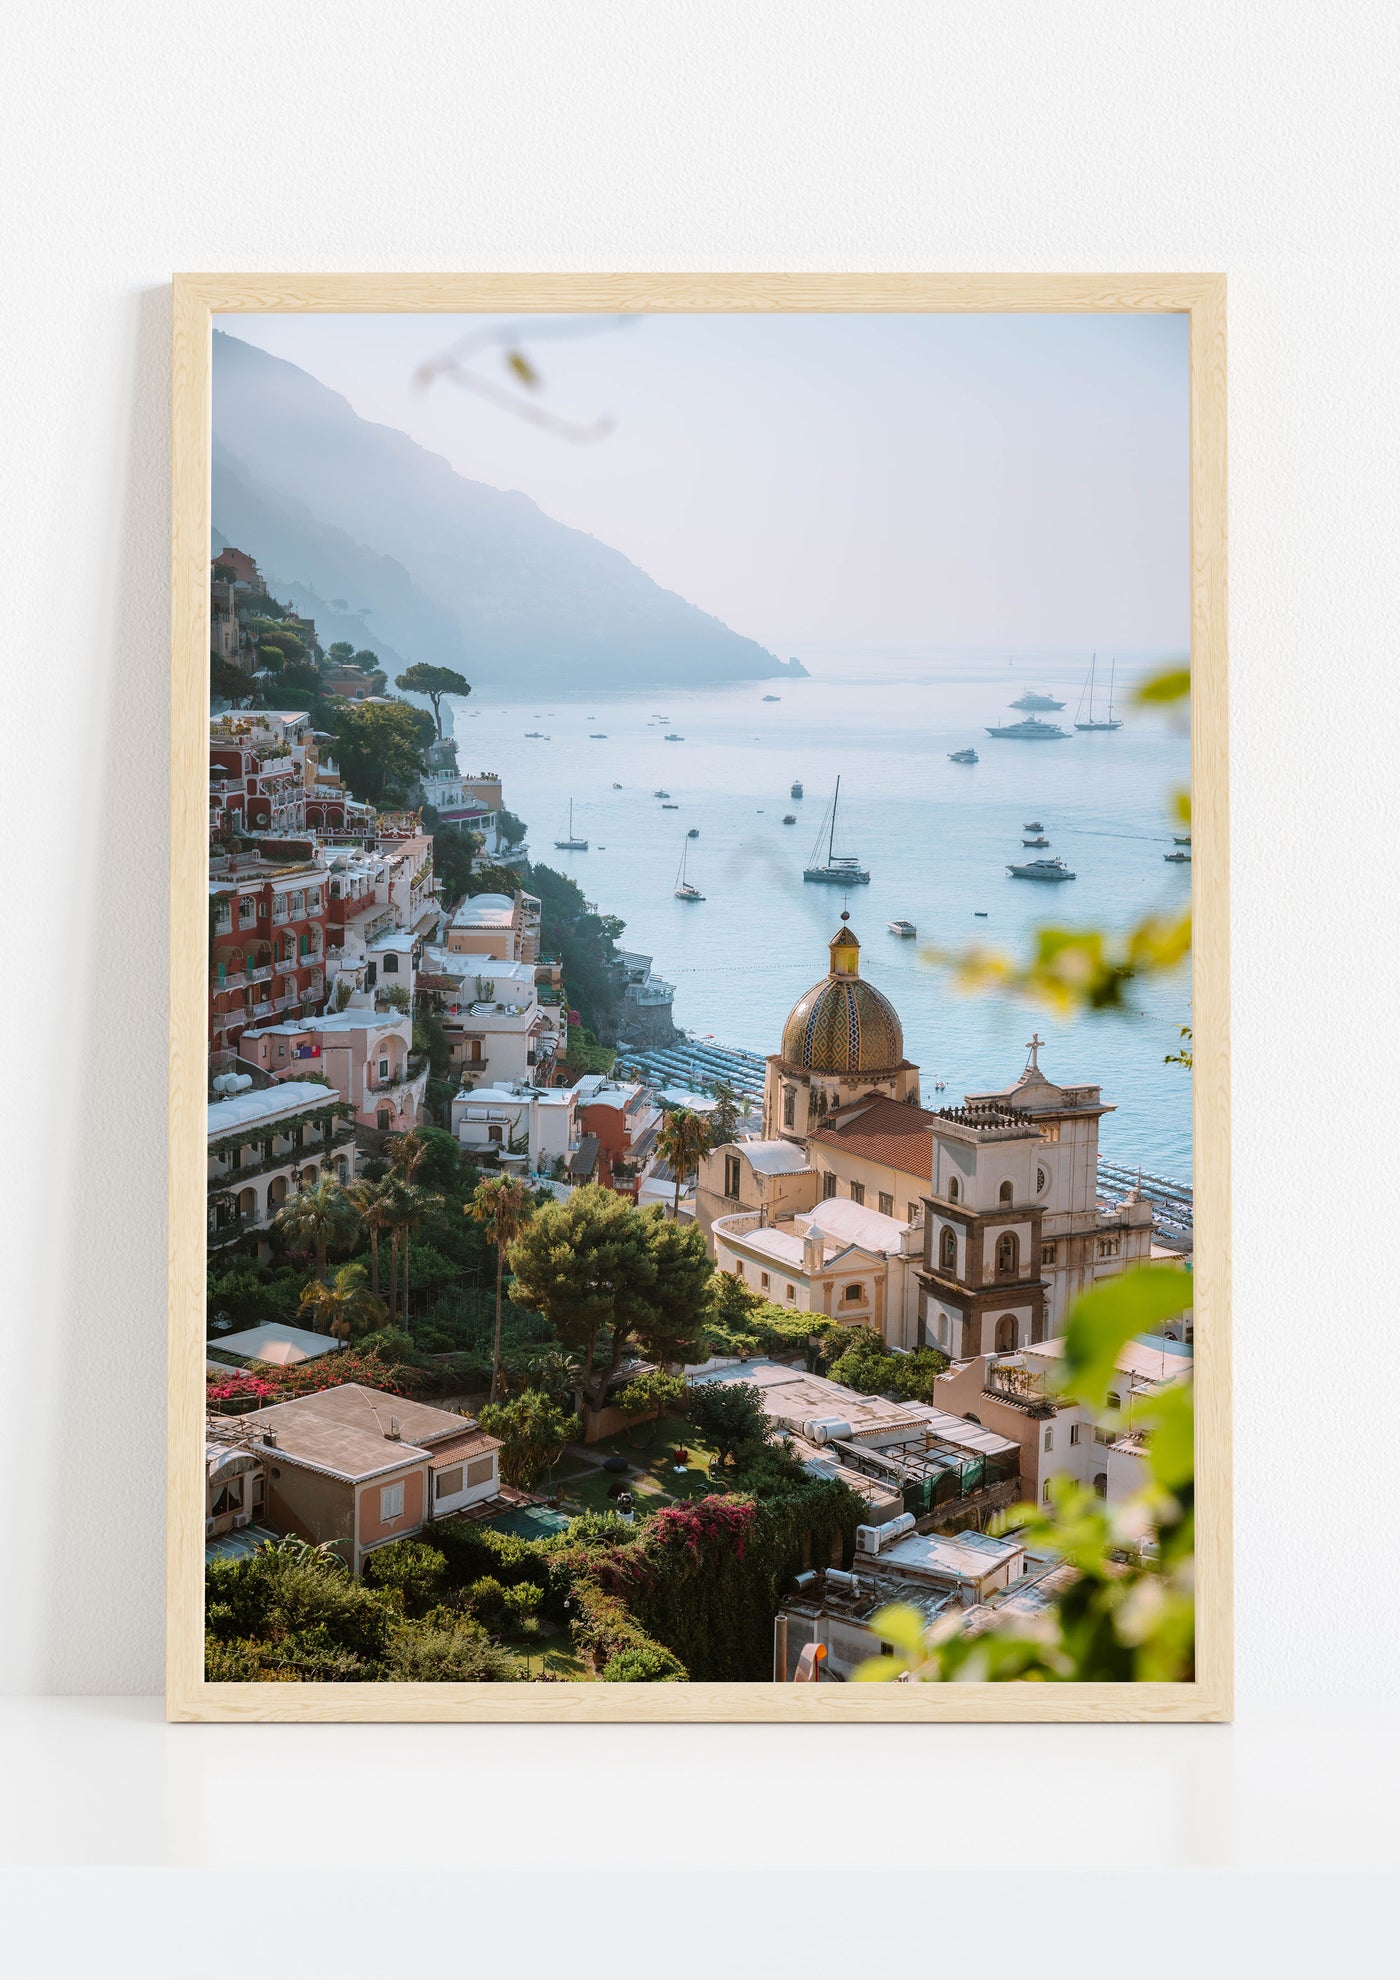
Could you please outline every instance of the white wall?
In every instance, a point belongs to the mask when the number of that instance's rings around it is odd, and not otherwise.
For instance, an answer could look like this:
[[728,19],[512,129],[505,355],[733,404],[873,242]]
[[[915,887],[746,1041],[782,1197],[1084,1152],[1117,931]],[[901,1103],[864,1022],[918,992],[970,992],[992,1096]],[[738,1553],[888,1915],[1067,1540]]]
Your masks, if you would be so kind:
[[[161,1670],[165,819],[169,274],[174,268],[1225,269],[1230,275],[1237,1173],[1238,1627],[1240,1695],[1366,1692],[1392,1680],[1400,1583],[1375,1569],[1397,1516],[1397,1458],[1385,1384],[1350,1379],[1391,1351],[1395,1299],[1351,1240],[1390,1220],[1397,1187],[1394,890],[1400,517],[1397,513],[1395,14],[1377,5],[1184,4],[1156,10],[1086,0],[812,5],[809,0],[364,5],[252,0],[243,8],[19,0],[6,27],[0,527],[6,570],[4,753],[6,911],[29,948],[23,982],[5,980],[16,1059],[3,1156],[11,1233],[4,1253],[3,1680],[16,1689],[154,1690]],[[1326,1206],[1327,1242],[1296,1245],[1300,1192],[1318,1190]],[[1326,1452],[1329,1484],[1304,1487],[1288,1457]]]

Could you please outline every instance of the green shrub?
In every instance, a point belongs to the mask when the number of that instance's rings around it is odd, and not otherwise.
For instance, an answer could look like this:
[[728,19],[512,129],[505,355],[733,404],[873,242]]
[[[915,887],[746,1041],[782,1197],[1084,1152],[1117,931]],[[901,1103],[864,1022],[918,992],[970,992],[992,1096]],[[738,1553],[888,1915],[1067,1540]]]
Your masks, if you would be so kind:
[[876,1334],[859,1327],[829,1371],[832,1379],[863,1394],[889,1394],[903,1400],[932,1401],[936,1377],[949,1366],[948,1358],[935,1348],[925,1346],[908,1353],[893,1353]]
[[600,1674],[603,1682],[685,1682],[688,1674],[673,1654],[658,1646],[637,1646],[617,1653],[610,1658]]
[[449,1624],[435,1623],[406,1626],[394,1632],[389,1645],[383,1676],[401,1682],[514,1681],[521,1675],[510,1653],[492,1641],[484,1629],[471,1620],[459,1619]]
[[392,1594],[399,1600],[406,1615],[419,1617],[432,1607],[445,1583],[448,1562],[442,1552],[421,1540],[405,1539],[374,1550],[366,1559],[363,1571],[364,1585]]

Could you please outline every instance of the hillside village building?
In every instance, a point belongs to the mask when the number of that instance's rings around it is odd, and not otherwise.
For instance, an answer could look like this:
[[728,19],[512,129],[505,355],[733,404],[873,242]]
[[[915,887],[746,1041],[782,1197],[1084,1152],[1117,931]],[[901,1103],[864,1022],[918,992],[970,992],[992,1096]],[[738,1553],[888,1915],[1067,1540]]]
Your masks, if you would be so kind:
[[216,1098],[208,1106],[208,1242],[212,1247],[245,1235],[266,1232],[281,1205],[301,1188],[313,1188],[325,1173],[347,1183],[353,1177],[354,1131],[342,1122],[337,1095],[321,1084],[299,1079],[256,1086],[251,1073],[215,1075]]
[[409,1062],[412,1045],[412,1018],[391,1009],[382,1012],[350,1006],[339,1012],[245,1031],[239,1056],[278,1079],[294,1079],[311,1069],[323,1074],[352,1110],[356,1125],[381,1132],[406,1133],[418,1125],[428,1076],[427,1063],[415,1070]]
[[447,948],[454,953],[476,955],[486,960],[535,963],[539,962],[540,901],[518,890],[512,895],[489,893],[470,896],[462,902],[447,925]]

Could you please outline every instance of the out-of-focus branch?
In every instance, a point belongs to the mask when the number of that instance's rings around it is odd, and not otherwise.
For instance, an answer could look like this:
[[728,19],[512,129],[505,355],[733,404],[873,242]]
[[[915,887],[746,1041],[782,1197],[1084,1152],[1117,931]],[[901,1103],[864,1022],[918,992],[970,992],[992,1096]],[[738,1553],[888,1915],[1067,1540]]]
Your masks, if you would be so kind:
[[[492,325],[468,333],[440,353],[423,361],[413,376],[417,389],[427,390],[440,381],[450,382],[510,414],[574,443],[596,442],[612,431],[617,421],[608,413],[588,422],[572,419],[521,395],[541,390],[544,380],[526,345],[546,339],[577,338],[622,328],[638,320],[635,316],[611,315],[544,323]],[[491,353],[498,353],[509,381],[504,384],[484,374],[477,364]]]

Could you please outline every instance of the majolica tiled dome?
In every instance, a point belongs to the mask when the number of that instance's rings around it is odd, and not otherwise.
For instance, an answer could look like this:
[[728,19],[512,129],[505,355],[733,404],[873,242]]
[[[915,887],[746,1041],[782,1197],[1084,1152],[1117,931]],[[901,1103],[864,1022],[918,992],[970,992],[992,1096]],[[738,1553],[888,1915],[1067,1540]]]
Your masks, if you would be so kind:
[[873,1072],[899,1066],[904,1056],[901,1022],[889,1000],[858,975],[859,942],[845,925],[831,943],[830,973],[799,1000],[785,1021],[780,1056],[788,1064],[814,1072],[837,1075]]

